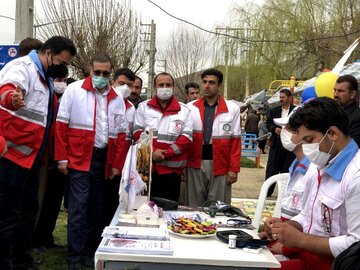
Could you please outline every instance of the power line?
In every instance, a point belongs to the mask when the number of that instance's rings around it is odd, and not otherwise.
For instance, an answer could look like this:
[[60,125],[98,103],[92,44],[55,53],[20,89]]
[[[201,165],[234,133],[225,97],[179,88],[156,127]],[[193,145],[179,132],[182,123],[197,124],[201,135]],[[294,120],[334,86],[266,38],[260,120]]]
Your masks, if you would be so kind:
[[333,39],[345,37],[360,33],[360,29],[356,30],[352,32],[340,35],[330,36],[326,37],[310,38],[312,39],[295,40],[291,41],[285,40],[262,40],[248,39],[237,36],[230,35],[228,34],[220,33],[209,30],[208,30],[197,25],[184,19],[177,17],[170,13],[160,6],[152,1],[150,0],[146,0],[158,8],[166,14],[171,17],[175,19],[190,25],[202,31],[215,35],[228,37],[239,40],[242,42],[247,43],[278,43],[291,44],[307,42],[321,40]]

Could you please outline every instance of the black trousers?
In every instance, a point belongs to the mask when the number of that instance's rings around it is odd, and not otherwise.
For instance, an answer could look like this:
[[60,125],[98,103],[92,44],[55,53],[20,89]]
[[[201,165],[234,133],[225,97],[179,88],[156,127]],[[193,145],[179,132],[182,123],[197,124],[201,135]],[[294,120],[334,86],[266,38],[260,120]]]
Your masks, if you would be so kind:
[[61,173],[56,166],[49,169],[48,177],[46,185],[45,193],[42,205],[38,222],[35,231],[34,239],[33,244],[34,247],[41,246],[49,247],[55,244],[54,242],[53,231],[55,227],[64,194],[65,187],[67,180],[67,176]]
[[88,256],[93,256],[98,245],[101,239],[101,234],[103,229],[101,220],[102,214],[102,207],[105,179],[106,149],[93,153],[92,159],[89,171],[81,171],[70,169],[69,171],[68,208],[68,263],[75,263],[84,260]]
[[103,227],[108,226],[110,223],[119,204],[119,193],[118,195],[121,178],[121,176],[117,177],[111,180],[109,179],[108,178],[105,182],[103,201],[103,215],[102,219]]
[[[281,143],[280,138],[277,138],[270,147],[267,165],[266,170],[265,180],[272,176],[276,174],[289,172],[289,168],[295,158],[295,155],[291,152],[287,150],[283,147]],[[267,196],[271,196],[275,188],[275,184],[274,184],[269,188]]]
[[33,264],[33,260],[31,256],[32,240],[34,231],[35,221],[39,206],[39,193],[40,161],[35,162],[31,169],[25,169],[21,167],[9,160],[4,158],[0,158],[0,269],[4,270],[9,269],[26,269]]

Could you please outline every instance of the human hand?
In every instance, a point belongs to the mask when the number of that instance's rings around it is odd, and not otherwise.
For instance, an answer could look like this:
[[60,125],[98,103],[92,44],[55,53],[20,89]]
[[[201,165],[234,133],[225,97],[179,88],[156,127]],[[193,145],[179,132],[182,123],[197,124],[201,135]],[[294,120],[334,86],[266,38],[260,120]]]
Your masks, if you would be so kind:
[[236,182],[237,180],[237,173],[229,171],[226,176],[226,181],[228,185],[230,185]]
[[282,249],[283,245],[281,243],[277,242],[276,243],[272,245],[269,247],[268,247],[271,252],[278,254],[282,254]]
[[268,240],[268,236],[266,232],[264,231],[260,231],[262,232],[258,233],[258,237],[263,240]]
[[281,223],[282,222],[281,219],[275,217],[271,217],[267,219],[266,220],[264,223],[264,230],[267,235],[268,239],[273,239],[272,233],[271,229],[272,229],[273,224],[277,223]]
[[25,106],[25,103],[23,98],[23,94],[20,86],[17,86],[12,95],[12,104],[13,108],[17,110]]
[[280,128],[275,128],[275,133],[278,135],[280,135],[282,129]]
[[158,149],[154,151],[152,155],[152,159],[155,161],[160,161],[165,159],[165,155],[164,157],[166,150],[165,150]]
[[282,244],[287,246],[288,247],[299,247],[299,245],[304,234],[288,222],[281,222],[283,223],[276,222],[278,223],[273,223],[271,230],[274,239],[276,239]]
[[110,175],[109,174],[109,179],[111,179],[111,180],[115,178],[115,177],[120,175],[120,171],[119,170],[115,168],[111,168]]
[[68,161],[66,161],[64,162],[58,163],[58,166],[57,166],[60,172],[64,174],[65,175],[69,174],[68,173],[68,168],[67,170],[68,165]]

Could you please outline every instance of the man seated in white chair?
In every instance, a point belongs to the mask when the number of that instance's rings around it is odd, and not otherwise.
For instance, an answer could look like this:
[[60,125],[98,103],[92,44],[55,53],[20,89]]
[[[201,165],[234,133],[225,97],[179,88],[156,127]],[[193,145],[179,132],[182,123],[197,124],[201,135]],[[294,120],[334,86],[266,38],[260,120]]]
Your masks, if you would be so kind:
[[[289,119],[296,111],[298,107],[296,107],[288,117],[278,118],[273,119],[276,125],[283,126],[280,135],[281,142],[284,148],[289,151],[294,153],[296,157],[289,169],[290,176],[286,184],[286,189],[282,195],[281,202],[281,221],[288,221],[299,213],[303,208],[306,202],[308,196],[309,186],[308,181],[314,174],[317,175],[317,171],[316,167],[304,154],[302,148],[302,141],[299,137],[298,134],[291,131],[288,126]],[[279,254],[285,257],[277,256],[278,260],[296,257],[300,251],[298,248],[290,248],[281,244],[275,240],[269,244],[268,247],[273,253]],[[267,237],[266,232],[261,232],[258,237],[264,238]]]
[[303,152],[317,167],[317,175],[310,180],[309,194],[303,210],[289,221],[283,222],[275,217],[265,221],[265,229],[272,238],[289,247],[302,249],[297,259],[293,259],[281,262],[282,269],[313,269],[330,270],[335,257],[353,243],[360,240],[360,165],[360,154],[357,144],[349,136],[349,120],[344,110],[332,99],[324,97],[312,100],[297,111],[289,120],[289,128],[297,134],[302,143]]

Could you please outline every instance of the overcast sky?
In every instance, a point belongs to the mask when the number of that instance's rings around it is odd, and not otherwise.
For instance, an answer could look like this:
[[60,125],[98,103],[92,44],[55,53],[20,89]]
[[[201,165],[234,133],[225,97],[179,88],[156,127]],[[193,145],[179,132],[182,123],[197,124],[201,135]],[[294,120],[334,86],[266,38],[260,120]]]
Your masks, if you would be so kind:
[[[225,25],[228,13],[235,4],[241,4],[245,3],[245,0],[151,0],[173,15],[189,21],[202,27],[210,30],[220,24]],[[155,21],[157,30],[157,40],[162,42],[170,32],[178,26],[179,21],[170,17],[155,6],[146,0],[131,0],[132,5],[141,17],[143,23],[150,23],[152,18]],[[15,21],[5,18],[0,17],[0,45],[13,44],[15,37]],[[1,0],[1,4],[0,15],[15,18],[15,12],[16,0]],[[41,0],[34,0],[35,6],[35,14],[41,14]]]
[[[237,5],[242,5],[251,0],[152,0],[152,1],[171,14],[182,19],[190,22],[208,30],[214,30],[217,25],[226,26],[229,19],[231,10]],[[141,22],[148,25],[153,19],[156,25],[156,32],[157,50],[162,49],[166,43],[166,39],[171,32],[179,26],[180,21],[173,18],[162,11],[147,0],[130,0],[133,8],[141,18]],[[0,0],[1,6],[0,13],[0,45],[7,45],[14,44],[15,36],[15,21],[1,17],[4,16],[15,18],[16,0]],[[34,0],[34,5],[35,17],[40,18],[42,22],[48,22],[43,17],[41,0]],[[264,0],[252,0],[257,3],[262,3]],[[157,69],[162,67],[156,66]],[[120,2],[123,0],[117,0]]]

